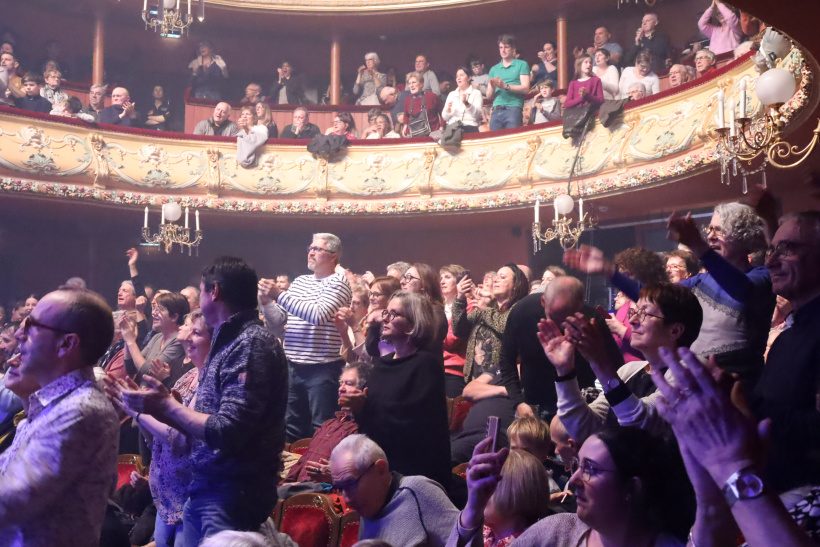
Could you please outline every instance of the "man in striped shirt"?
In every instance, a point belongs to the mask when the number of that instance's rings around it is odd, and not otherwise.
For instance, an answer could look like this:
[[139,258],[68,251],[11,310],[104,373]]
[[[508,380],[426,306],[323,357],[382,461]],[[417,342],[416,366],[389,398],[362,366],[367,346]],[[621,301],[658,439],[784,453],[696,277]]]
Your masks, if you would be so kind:
[[329,233],[316,233],[308,250],[308,267],[314,274],[297,277],[287,291],[282,291],[273,283],[263,285],[268,297],[277,304],[282,320],[287,312],[287,329],[283,340],[289,367],[289,388],[286,427],[288,441],[312,437],[315,430],[332,417],[337,409],[338,389],[337,382],[345,362],[340,356],[341,340],[332,320],[339,309],[350,305],[352,290],[345,276],[335,271],[342,253],[342,245],[338,237]]

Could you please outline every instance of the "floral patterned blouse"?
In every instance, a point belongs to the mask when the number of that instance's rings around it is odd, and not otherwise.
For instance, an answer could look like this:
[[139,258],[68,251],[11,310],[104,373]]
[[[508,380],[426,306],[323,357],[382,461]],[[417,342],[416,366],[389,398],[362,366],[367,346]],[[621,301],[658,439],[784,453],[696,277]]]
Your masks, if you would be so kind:
[[501,340],[512,305],[501,311],[493,302],[487,308],[482,310],[477,308],[467,312],[467,301],[456,298],[453,303],[452,310],[452,331],[458,338],[468,338],[468,342],[464,368],[464,376],[467,383],[485,373],[489,373],[498,362],[501,348]]
[[[150,488],[157,511],[165,523],[174,524],[182,520],[183,507],[188,497],[188,489],[192,479],[190,456],[191,443],[185,434],[173,428],[169,427],[165,436],[155,436],[153,440],[149,482]],[[181,394],[183,405],[191,407],[198,385],[198,370],[194,367],[181,377],[172,388]]]

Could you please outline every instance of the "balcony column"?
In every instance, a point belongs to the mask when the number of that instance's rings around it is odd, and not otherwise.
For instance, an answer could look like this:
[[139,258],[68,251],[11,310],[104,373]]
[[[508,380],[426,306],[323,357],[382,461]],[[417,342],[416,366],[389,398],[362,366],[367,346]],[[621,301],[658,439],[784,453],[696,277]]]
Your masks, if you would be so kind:
[[558,88],[562,90],[566,90],[568,86],[568,73],[567,60],[568,56],[567,35],[567,22],[565,17],[559,17],[557,20],[557,44],[558,66]]
[[104,18],[101,13],[97,13],[94,24],[93,47],[93,53],[92,84],[104,84]]
[[330,89],[330,101],[332,105],[336,105],[340,104],[341,96],[341,86],[340,65],[341,61],[340,56],[340,36],[334,34],[331,46],[331,66]]

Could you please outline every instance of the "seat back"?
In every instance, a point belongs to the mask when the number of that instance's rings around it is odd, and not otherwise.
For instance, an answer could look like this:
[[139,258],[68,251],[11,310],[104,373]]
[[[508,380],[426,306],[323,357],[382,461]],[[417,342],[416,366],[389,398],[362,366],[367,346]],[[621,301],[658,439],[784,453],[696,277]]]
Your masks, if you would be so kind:
[[312,439],[310,438],[306,438],[304,439],[300,439],[291,443],[288,450],[289,452],[297,454],[302,455],[306,452],[309,446]]
[[131,472],[136,471],[142,474],[144,468],[141,456],[137,454],[123,454],[118,457],[117,471],[118,479],[116,488],[118,489],[124,485],[130,483]]
[[328,495],[312,493],[294,495],[283,502],[282,509],[282,516],[279,530],[287,534],[301,547],[336,547],[339,535],[339,517],[333,509],[332,502]]
[[351,547],[358,541],[360,522],[360,515],[355,511],[350,511],[341,517],[339,547]]
[[449,427],[450,433],[457,433],[462,430],[464,421],[471,407],[475,404],[468,401],[461,396],[459,396],[454,399],[453,406],[453,412]]

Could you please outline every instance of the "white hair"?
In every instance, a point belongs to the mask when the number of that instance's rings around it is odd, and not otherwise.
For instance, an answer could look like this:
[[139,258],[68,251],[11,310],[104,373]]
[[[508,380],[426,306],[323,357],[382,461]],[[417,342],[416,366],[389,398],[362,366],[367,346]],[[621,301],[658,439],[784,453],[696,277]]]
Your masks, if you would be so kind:
[[645,94],[646,92],[646,88],[644,84],[640,82],[635,82],[630,85],[628,90],[631,91],[634,89],[638,90]]
[[200,543],[200,547],[267,547],[271,544],[264,535],[256,532],[247,532],[228,530],[220,532],[205,539]]
[[377,66],[380,62],[380,59],[377,53],[373,52],[369,52],[364,56],[365,60],[370,59],[372,59],[375,63]]
[[346,455],[350,456],[357,470],[361,471],[366,469],[379,459],[387,461],[387,457],[381,447],[367,436],[362,434],[354,434],[343,439],[333,450],[330,457],[330,461],[333,462]]
[[313,233],[313,239],[319,239],[325,241],[328,250],[335,254],[336,264],[340,263],[342,252],[342,243],[338,236],[331,233]]

